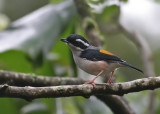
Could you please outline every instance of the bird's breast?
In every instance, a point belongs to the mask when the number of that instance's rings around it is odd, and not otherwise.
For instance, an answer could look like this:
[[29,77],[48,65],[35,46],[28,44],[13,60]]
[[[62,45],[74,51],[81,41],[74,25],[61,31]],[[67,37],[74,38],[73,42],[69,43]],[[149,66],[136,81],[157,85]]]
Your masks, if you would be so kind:
[[81,58],[77,56],[73,56],[76,64],[77,64],[79,68],[90,74],[95,75],[96,75],[103,70],[104,70],[104,73],[102,75],[109,73],[114,70],[114,69],[118,67],[117,63],[108,63],[104,61],[92,61]]

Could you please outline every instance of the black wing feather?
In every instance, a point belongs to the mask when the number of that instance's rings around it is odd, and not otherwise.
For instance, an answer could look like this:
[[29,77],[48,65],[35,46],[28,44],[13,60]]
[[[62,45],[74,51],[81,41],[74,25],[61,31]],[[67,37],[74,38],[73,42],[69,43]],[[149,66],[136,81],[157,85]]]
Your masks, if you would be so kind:
[[97,49],[98,50],[92,49],[88,49],[84,51],[83,51],[80,56],[80,57],[84,58],[88,60],[95,61],[105,61],[111,63],[117,63],[127,66],[136,70],[143,73],[143,71],[135,67],[134,66],[127,63],[119,58],[119,57],[103,53],[99,52],[101,51]]
[[88,49],[84,51],[83,51],[80,56],[80,57],[85,58],[88,60],[95,61],[103,61],[101,60],[108,62],[123,62],[120,58],[116,56],[110,55],[103,53],[102,53],[97,49],[98,50],[92,49]]

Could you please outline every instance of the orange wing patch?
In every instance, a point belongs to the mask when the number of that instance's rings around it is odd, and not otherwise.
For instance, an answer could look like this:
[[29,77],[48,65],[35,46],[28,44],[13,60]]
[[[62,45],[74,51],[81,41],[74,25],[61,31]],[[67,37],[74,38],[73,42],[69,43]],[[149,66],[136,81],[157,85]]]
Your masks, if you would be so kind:
[[110,55],[115,56],[115,55],[105,50],[100,49],[100,52],[106,54]]

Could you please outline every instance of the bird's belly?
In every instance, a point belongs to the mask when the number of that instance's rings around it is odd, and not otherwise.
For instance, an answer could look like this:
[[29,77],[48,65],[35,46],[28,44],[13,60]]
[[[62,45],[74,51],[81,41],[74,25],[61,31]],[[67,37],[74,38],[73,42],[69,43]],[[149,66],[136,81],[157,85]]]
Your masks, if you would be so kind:
[[93,75],[97,75],[99,73],[103,70],[104,70],[104,73],[100,75],[102,76],[109,73],[114,70],[114,69],[118,67],[117,63],[110,63],[108,64],[107,62],[103,61],[91,61],[84,59],[82,61],[82,59],[78,57],[74,57],[74,59],[76,63],[79,67],[81,69],[88,73]]

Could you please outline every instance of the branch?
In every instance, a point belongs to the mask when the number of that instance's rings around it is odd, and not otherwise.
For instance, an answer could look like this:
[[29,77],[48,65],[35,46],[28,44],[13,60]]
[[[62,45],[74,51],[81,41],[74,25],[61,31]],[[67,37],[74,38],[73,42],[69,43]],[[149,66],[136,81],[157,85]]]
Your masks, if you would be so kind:
[[98,47],[102,46],[102,43],[100,39],[100,36],[97,23],[95,21],[93,18],[92,14],[90,10],[90,8],[86,1],[87,0],[74,0],[74,2],[75,4],[80,17],[81,17],[83,28],[91,44],[95,46],[100,46]]
[[122,83],[118,83],[108,84],[110,83],[104,84],[96,84],[96,87],[92,87],[94,86],[88,84],[76,85],[70,85],[43,87],[22,87],[8,86],[0,85],[0,97],[4,97],[19,98],[27,99],[46,98],[52,98],[63,97],[78,96],[82,96],[87,97],[93,95],[111,95],[109,94],[116,95],[122,95],[134,92],[138,92],[144,90],[152,90],[160,87],[160,77],[152,77],[148,78],[138,79],[136,80]]
[[66,85],[74,85],[83,84],[85,81],[83,79],[79,78],[74,78],[58,77],[52,77],[42,76],[38,76],[34,74],[29,74],[21,73],[11,72],[0,70],[0,83],[6,83],[6,81],[9,85],[24,86],[37,86],[35,87],[40,86],[38,87],[43,86],[49,86]]
[[135,31],[135,32],[130,33],[123,28],[123,26],[119,25],[121,26],[119,26],[123,33],[130,38],[132,38],[132,39],[140,50],[142,58],[144,68],[144,72],[146,77],[155,76],[153,68],[152,55],[150,48],[146,40],[144,39],[146,38],[144,38]]
[[115,95],[97,95],[98,98],[107,105],[109,106],[107,107],[110,107],[114,114],[135,114],[135,113],[131,107],[130,107],[128,103],[125,99],[124,97]]

